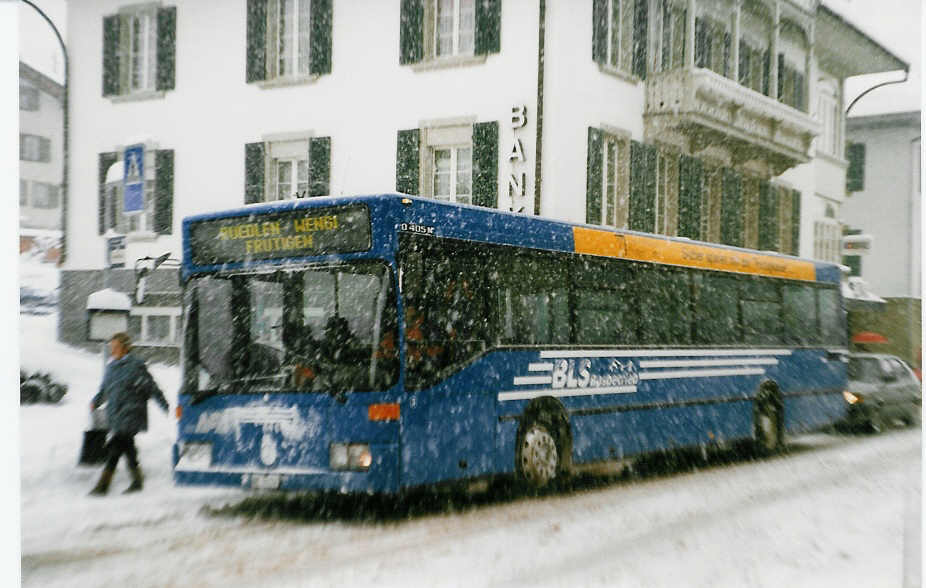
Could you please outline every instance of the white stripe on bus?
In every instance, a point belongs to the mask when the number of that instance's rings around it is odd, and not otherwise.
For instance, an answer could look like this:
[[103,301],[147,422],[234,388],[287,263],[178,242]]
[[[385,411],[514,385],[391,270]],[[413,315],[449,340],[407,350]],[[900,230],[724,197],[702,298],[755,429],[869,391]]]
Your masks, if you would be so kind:
[[553,376],[523,376],[521,377],[515,377],[513,383],[515,385],[540,384],[552,384]]
[[639,377],[642,380],[669,379],[730,376],[743,375],[761,375],[765,373],[765,370],[761,368],[740,368],[738,369],[687,370],[663,371],[640,372]]
[[505,401],[531,399],[543,396],[562,397],[585,396],[611,394],[618,394],[633,393],[637,391],[637,386],[632,385],[630,386],[619,386],[592,388],[540,389],[502,392],[498,394],[498,401]]
[[534,372],[535,371],[552,371],[554,367],[554,364],[549,362],[543,362],[539,363],[528,363],[528,371]]
[[678,349],[674,350],[544,350],[539,352],[542,359],[563,358],[591,358],[620,357],[699,357],[708,356],[785,355],[791,355],[792,351],[788,349],[757,349],[741,350],[719,349]]
[[639,363],[641,368],[655,368],[688,367],[724,366],[743,365],[778,365],[778,359],[772,358],[755,358],[753,359],[722,359],[700,360],[641,360]]

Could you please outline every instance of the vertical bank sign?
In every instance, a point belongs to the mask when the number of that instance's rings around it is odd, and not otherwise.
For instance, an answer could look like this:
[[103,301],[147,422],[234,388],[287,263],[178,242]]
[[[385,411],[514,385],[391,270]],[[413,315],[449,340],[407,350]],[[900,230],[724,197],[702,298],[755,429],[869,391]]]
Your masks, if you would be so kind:
[[124,213],[136,213],[144,211],[144,155],[145,149],[143,143],[124,148],[124,176],[123,180],[124,188]]

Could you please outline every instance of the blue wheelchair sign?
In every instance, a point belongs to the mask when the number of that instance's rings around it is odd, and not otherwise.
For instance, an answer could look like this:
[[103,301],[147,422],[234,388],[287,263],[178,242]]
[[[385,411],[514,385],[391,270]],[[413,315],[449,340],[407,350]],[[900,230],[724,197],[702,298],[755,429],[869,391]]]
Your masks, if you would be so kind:
[[142,212],[144,208],[144,180],[145,176],[144,165],[144,144],[139,144],[126,147],[124,151],[124,213]]

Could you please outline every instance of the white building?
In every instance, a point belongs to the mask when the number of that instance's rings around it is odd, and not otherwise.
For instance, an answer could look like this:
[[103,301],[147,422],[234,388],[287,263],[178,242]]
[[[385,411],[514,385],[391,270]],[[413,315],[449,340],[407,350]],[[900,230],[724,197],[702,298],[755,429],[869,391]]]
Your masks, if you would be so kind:
[[[843,81],[849,76],[908,68],[907,64],[815,0],[241,0],[217,3],[182,0],[137,4],[124,0],[71,0],[68,13],[70,56],[77,76],[71,81],[72,149],[66,260],[62,277],[61,338],[78,344],[84,332],[83,306],[88,292],[100,287],[109,231],[127,234],[126,260],[180,251],[179,225],[183,216],[267,199],[400,191],[549,216],[839,260],[838,210],[845,196]],[[163,346],[176,343],[176,279],[156,310],[134,308],[140,339]],[[141,215],[122,212],[125,148],[144,145],[145,203]],[[131,277],[115,271],[109,280],[130,291]],[[89,209],[99,221],[86,222]]]
[[847,131],[852,167],[848,183],[849,195],[841,210],[841,219],[846,225],[872,238],[870,250],[851,263],[859,275],[883,298],[921,298],[921,196],[920,173],[921,149],[921,120],[920,111],[849,118]]
[[61,229],[61,184],[63,176],[63,86],[26,64],[19,62],[20,186],[19,204],[20,226],[24,233],[30,233]]

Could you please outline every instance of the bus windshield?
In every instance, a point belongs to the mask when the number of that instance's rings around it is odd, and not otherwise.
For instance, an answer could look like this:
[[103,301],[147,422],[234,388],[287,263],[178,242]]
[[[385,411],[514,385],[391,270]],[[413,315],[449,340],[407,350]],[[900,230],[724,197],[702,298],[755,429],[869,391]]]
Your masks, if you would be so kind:
[[398,372],[396,318],[396,304],[391,272],[386,263],[364,261],[313,266],[302,269],[267,273],[201,277],[191,280],[185,295],[186,354],[184,392],[201,394],[264,391],[346,392],[385,389],[395,384]]

